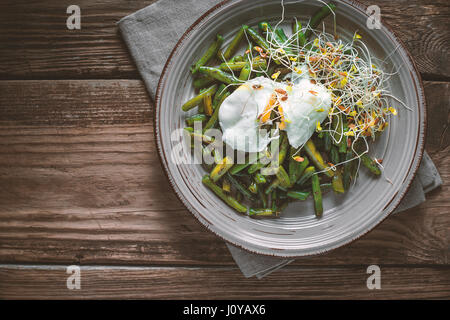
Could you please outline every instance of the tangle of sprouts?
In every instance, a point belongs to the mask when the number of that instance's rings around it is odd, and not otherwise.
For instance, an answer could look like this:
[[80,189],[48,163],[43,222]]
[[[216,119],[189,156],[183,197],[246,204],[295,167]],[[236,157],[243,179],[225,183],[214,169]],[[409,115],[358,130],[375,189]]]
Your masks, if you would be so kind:
[[[397,110],[390,105],[393,100],[400,103],[404,108],[409,109],[402,101],[390,92],[387,85],[388,81],[395,73],[388,73],[384,71],[377,65],[385,62],[373,57],[359,34],[355,32],[351,42],[343,42],[336,34],[336,24],[334,11],[334,34],[327,33],[324,26],[322,31],[317,32],[308,25],[290,36],[285,42],[281,43],[274,32],[284,19],[284,8],[282,0],[283,13],[282,18],[271,32],[267,30],[265,40],[269,46],[266,51],[257,46],[252,47],[250,38],[246,32],[249,48],[246,52],[246,58],[252,67],[249,77],[255,73],[281,82],[281,74],[289,84],[290,76],[300,74],[306,70],[312,82],[323,84],[332,94],[332,105],[327,120],[321,124],[317,124],[317,132],[328,132],[336,145],[344,142],[354,151],[355,158],[333,165],[331,169],[336,170],[336,166],[341,165],[359,158],[368,151],[369,147],[367,140],[369,137],[373,140],[388,127],[388,116],[397,114]],[[302,45],[299,44],[299,32],[305,33],[308,29],[312,33],[311,40]],[[267,62],[267,69],[253,68],[253,63],[264,58]],[[274,111],[278,116],[271,120],[276,120],[283,117],[276,103],[269,112]],[[278,65],[275,71],[269,68],[273,61]]]

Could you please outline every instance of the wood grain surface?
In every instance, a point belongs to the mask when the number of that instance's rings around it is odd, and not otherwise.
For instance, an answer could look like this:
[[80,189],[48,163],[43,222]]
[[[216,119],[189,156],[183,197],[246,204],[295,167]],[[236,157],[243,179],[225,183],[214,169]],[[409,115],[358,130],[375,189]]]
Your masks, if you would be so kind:
[[202,268],[182,267],[175,268],[123,267],[82,267],[80,272],[81,280],[81,290],[68,290],[66,286],[67,273],[65,268],[57,266],[9,266],[0,268],[0,298],[4,297],[20,299],[36,298],[41,299],[191,299],[209,299],[213,297],[219,299],[349,299],[357,297],[361,299],[403,299],[407,298],[446,299],[450,298],[448,290],[450,283],[450,277],[446,269],[435,267],[382,267],[381,290],[368,290],[366,284],[367,277],[366,268],[362,266],[332,267],[286,267],[270,275],[262,281],[255,279],[243,280],[240,272],[237,268],[223,267]]
[[[67,1],[7,1],[0,2],[0,147],[0,299],[97,298],[218,298],[231,299],[256,298],[260,299],[293,298],[361,298],[450,298],[449,236],[450,208],[450,129],[450,71],[448,65],[450,4],[445,0],[383,1],[363,1],[381,6],[383,20],[391,24],[410,50],[424,78],[433,81],[425,81],[428,115],[427,149],[442,175],[444,186],[427,195],[427,201],[419,207],[390,217],[362,239],[327,254],[300,259],[262,280],[245,279],[235,265],[224,243],[203,228],[175,197],[160,166],[153,137],[152,104],[121,39],[115,24],[120,18],[149,4],[154,1],[86,0],[77,1],[82,9],[82,29],[76,32],[65,29]],[[65,267],[72,264],[82,265],[82,291],[67,291]],[[378,263],[382,269],[382,290],[372,291],[366,288],[366,267]]]
[[[141,82],[133,80],[83,81],[0,81],[0,104],[6,107],[0,116],[0,186],[0,196],[0,261],[21,262],[108,264],[137,264],[150,263],[160,265],[189,264],[234,264],[223,242],[208,232],[195,220],[174,195],[160,166],[154,141],[151,106]],[[360,241],[326,255],[298,260],[297,264],[357,264],[382,261],[389,264],[424,263],[446,264],[448,257],[448,240],[446,231],[450,206],[446,192],[449,187],[447,183],[441,192],[434,193],[423,207],[393,216]],[[429,150],[443,175],[444,181],[449,181],[450,165],[447,124],[443,117],[436,117],[435,126],[431,127],[428,142]],[[439,96],[441,100],[429,105],[430,114],[441,114],[449,106],[444,103],[450,98],[450,89],[447,83],[425,82],[426,91]]]
[[[68,0],[57,1],[53,0],[27,1],[3,0],[0,5],[0,79],[40,79],[137,78],[137,72],[118,32],[116,24],[121,18],[138,10],[154,2],[154,0],[125,1],[121,0],[80,0],[76,2],[82,10],[82,28],[78,31],[68,30],[65,25],[67,16],[65,10],[72,2]],[[378,5],[381,10],[382,20],[391,26],[411,51],[421,72],[431,79],[450,79],[449,53],[450,47],[450,3],[446,0],[403,0],[399,1],[381,0],[362,0],[365,5]]]

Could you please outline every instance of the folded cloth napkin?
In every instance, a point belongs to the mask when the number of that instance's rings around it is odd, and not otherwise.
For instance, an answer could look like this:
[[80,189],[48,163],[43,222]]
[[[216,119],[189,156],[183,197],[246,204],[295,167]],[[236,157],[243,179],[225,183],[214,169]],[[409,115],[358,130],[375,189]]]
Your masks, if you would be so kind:
[[[203,14],[222,0],[160,0],[120,20],[118,24],[124,39],[151,96],[154,99],[161,73],[169,55],[177,42],[188,28]],[[425,153],[418,173],[408,193],[402,201],[396,212],[403,211],[418,205],[425,201],[425,194],[441,185],[442,181],[436,168],[429,156]],[[227,245],[234,259],[245,277],[255,276],[261,278],[293,261],[279,258],[253,254],[228,244]]]

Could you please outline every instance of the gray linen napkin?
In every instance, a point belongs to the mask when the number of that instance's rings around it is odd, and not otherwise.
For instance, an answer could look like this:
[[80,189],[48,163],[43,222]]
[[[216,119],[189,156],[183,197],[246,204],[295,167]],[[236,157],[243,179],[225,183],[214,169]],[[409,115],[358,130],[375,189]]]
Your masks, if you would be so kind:
[[[161,0],[120,20],[118,24],[124,39],[151,96],[154,99],[160,75],[168,57],[177,42],[188,28],[204,13],[222,0]],[[441,185],[442,181],[436,168],[429,156],[425,153],[423,160],[417,175],[408,193],[402,201],[396,212],[403,211],[416,206],[425,201],[425,194]],[[255,276],[261,278],[293,261],[272,257],[253,254],[227,244],[231,254],[245,277]]]

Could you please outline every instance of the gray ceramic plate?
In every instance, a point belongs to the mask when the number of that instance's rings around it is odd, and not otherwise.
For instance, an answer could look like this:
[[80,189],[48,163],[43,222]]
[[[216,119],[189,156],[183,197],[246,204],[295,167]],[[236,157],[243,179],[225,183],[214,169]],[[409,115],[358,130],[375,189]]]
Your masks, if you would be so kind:
[[[383,25],[380,30],[369,30],[366,26],[367,16],[362,5],[348,0],[338,2],[337,17],[337,32],[344,39],[350,39],[357,29],[374,56],[389,62],[384,68],[397,67],[400,72],[390,80],[391,90],[410,107],[412,112],[398,106],[399,115],[391,120],[389,129],[371,150],[373,156],[384,159],[385,175],[392,183],[385,178],[373,179],[362,170],[356,186],[344,196],[336,196],[329,192],[324,199],[325,212],[321,220],[316,219],[312,201],[300,202],[290,205],[280,219],[256,220],[237,214],[201,184],[201,179],[205,173],[200,165],[175,165],[171,160],[171,153],[180,141],[171,139],[171,132],[183,127],[186,114],[182,112],[180,106],[194,95],[189,67],[201,54],[219,31],[228,42],[242,24],[256,25],[259,20],[279,21],[281,14],[281,0],[254,1],[233,0],[222,3],[208,12],[191,27],[178,43],[167,63],[160,81],[156,99],[155,120],[156,137],[162,164],[177,195],[197,219],[212,232],[231,243],[252,252],[282,257],[296,257],[320,253],[345,245],[360,237],[375,227],[395,209],[407,191],[422,158],[426,120],[426,106],[420,77],[409,54],[390,29]],[[286,19],[284,27],[289,28],[291,19],[295,16],[306,22],[314,11],[322,5],[316,1],[285,1]],[[326,30],[333,30],[330,23]]]

